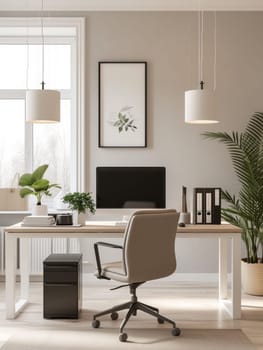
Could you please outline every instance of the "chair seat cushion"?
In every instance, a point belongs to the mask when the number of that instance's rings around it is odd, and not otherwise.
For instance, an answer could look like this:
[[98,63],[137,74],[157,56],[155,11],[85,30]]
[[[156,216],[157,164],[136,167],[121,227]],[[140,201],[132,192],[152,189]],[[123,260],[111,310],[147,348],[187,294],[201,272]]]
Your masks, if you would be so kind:
[[102,265],[102,275],[111,279],[116,280],[122,282],[127,282],[127,276],[124,269],[123,265],[121,261],[117,261],[119,262],[113,262],[107,263]]

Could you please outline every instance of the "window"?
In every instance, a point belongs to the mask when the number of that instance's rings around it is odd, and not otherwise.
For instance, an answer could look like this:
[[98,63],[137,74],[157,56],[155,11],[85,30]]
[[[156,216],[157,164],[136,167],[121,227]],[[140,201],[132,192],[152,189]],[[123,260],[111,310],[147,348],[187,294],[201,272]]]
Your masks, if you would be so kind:
[[[16,174],[32,170],[42,164],[49,164],[46,176],[49,180],[62,186],[60,195],[73,190],[85,190],[84,177],[85,161],[83,145],[83,98],[84,92],[82,87],[84,78],[83,65],[83,32],[84,23],[82,19],[75,19],[52,18],[44,19],[44,74],[45,88],[58,89],[61,93],[61,122],[57,124],[36,124],[32,125],[25,123],[25,95],[26,89],[37,89],[41,87],[42,61],[42,53],[40,19],[23,19],[19,18],[9,19],[2,19],[0,21],[0,158],[0,187],[7,187],[14,186],[13,181]],[[54,198],[48,201],[51,208],[56,202]]]
[[13,186],[12,180],[17,172],[20,173],[24,171],[25,157],[25,135],[24,130],[25,126],[24,117],[24,101],[21,99],[1,99],[0,102],[0,173],[0,187],[8,187]]

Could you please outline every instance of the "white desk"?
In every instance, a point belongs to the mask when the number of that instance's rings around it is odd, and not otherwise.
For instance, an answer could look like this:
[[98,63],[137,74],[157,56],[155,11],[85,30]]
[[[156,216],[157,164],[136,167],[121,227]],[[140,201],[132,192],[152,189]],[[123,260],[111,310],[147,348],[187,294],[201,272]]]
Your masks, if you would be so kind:
[[[6,315],[7,319],[14,319],[24,308],[29,300],[29,275],[31,242],[30,238],[44,237],[51,238],[57,237],[62,238],[85,238],[95,238],[102,240],[105,238],[118,238],[123,237],[125,226],[91,226],[93,225],[78,227],[67,226],[45,227],[22,227],[18,224],[5,228],[6,250]],[[219,299],[225,305],[232,319],[240,319],[241,315],[241,235],[241,230],[233,225],[188,225],[183,228],[178,227],[177,238],[214,238],[219,240],[219,291],[218,295]],[[17,238],[20,238],[20,272],[21,278],[20,287],[20,300],[16,303],[15,289],[16,281],[16,276]],[[228,300],[227,271],[227,250],[229,242],[231,245],[231,284],[230,298]]]

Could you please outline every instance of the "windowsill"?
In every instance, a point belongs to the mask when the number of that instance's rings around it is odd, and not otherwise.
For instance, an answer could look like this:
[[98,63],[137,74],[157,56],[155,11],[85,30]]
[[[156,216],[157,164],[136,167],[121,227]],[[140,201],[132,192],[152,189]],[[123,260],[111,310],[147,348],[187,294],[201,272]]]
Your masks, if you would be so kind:
[[[0,211],[0,215],[30,215],[31,213],[31,211],[27,210],[29,211]],[[61,209],[49,209],[48,213],[50,214],[65,213],[71,212],[71,210]]]

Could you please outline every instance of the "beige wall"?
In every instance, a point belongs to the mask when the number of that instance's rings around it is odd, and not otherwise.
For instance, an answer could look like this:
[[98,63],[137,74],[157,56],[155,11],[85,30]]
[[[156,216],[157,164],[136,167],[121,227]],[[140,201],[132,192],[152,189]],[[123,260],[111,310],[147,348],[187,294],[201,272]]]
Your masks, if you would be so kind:
[[[89,128],[88,139],[90,189],[95,191],[95,165],[162,165],[167,167],[167,205],[180,209],[181,185],[191,188],[197,186],[221,186],[235,191],[238,187],[228,155],[223,145],[204,140],[200,135],[204,130],[240,130],[245,126],[250,115],[255,111],[263,111],[263,89],[262,85],[263,71],[263,13],[217,13],[217,75],[218,117],[221,122],[215,126],[192,126],[184,123],[184,90],[197,88],[197,13],[176,12],[172,13],[159,13],[92,13],[87,15],[87,115]],[[148,64],[148,136],[149,144],[146,149],[98,149],[98,101],[98,60],[146,60]],[[211,87],[213,80],[212,66],[213,58],[212,35],[213,25],[211,15],[205,23],[205,32],[208,39],[205,43],[205,80]]]

